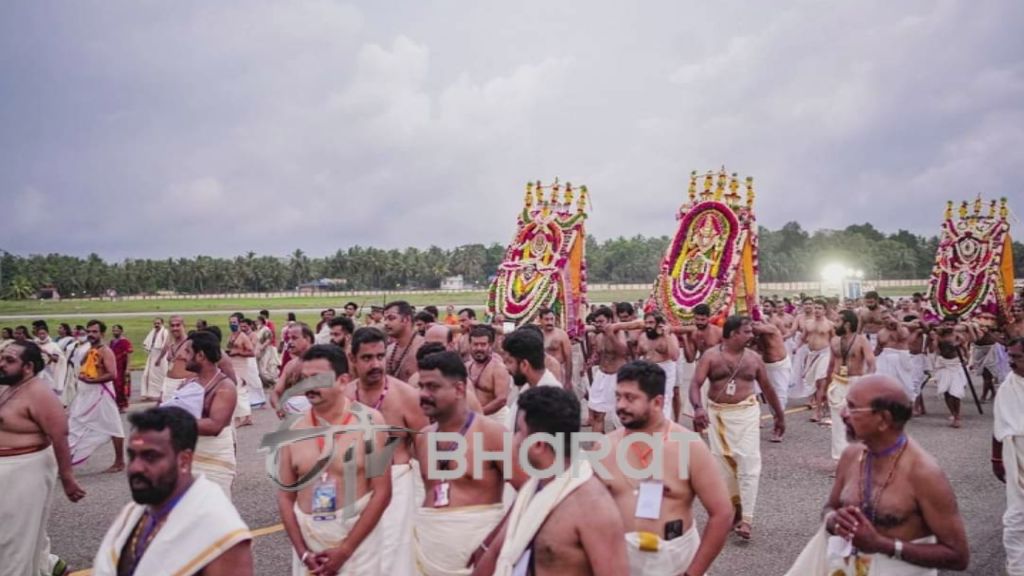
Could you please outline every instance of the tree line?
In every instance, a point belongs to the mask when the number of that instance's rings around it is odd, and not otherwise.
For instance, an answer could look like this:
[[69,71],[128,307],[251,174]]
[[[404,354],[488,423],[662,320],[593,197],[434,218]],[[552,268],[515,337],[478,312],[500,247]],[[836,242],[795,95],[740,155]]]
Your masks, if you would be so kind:
[[[20,256],[4,252],[0,258],[3,297],[14,299],[34,297],[40,288],[52,286],[64,297],[105,295],[111,289],[122,295],[171,291],[186,294],[285,291],[321,278],[344,280],[336,289],[437,289],[445,277],[461,275],[468,287],[485,288],[504,256],[504,245],[465,244],[449,250],[434,246],[424,250],[412,247],[403,250],[353,246],[322,258],[311,257],[299,249],[284,258],[251,253],[233,258],[208,257],[155,259],[127,259],[121,262],[107,262],[95,253],[84,258],[58,254]],[[939,238],[921,236],[903,230],[887,235],[868,223],[849,226],[842,230],[805,231],[798,222],[789,222],[777,230],[759,229],[759,278],[763,282],[816,281],[824,264],[836,261],[863,271],[868,279],[924,279],[930,275]],[[599,241],[591,235],[587,239],[587,272],[590,283],[653,283],[671,238],[636,236],[629,238],[621,237]],[[1014,265],[1017,278],[1024,274],[1024,245],[1014,241]]]

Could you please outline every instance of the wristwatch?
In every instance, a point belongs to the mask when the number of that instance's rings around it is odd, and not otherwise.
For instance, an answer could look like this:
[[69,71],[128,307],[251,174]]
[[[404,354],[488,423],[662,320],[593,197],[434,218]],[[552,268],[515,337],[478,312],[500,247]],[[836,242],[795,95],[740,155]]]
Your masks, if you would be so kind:
[[903,542],[898,539],[894,539],[894,552],[892,557],[897,560],[902,560]]

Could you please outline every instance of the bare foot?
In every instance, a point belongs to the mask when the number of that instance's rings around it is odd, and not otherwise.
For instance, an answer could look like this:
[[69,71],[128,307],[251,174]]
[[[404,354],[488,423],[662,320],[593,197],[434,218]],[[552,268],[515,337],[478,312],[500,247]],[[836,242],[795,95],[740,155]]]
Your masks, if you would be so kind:
[[952,420],[951,427],[956,428],[961,428],[961,422],[959,418],[956,418]]
[[751,540],[751,527],[749,523],[743,521],[734,528],[734,532],[738,536],[744,540]]
[[124,470],[125,466],[123,462],[116,462],[111,466],[102,472],[105,474],[114,473],[120,472]]
[[782,441],[782,436],[777,434],[774,431],[770,439],[770,442],[775,443],[781,443]]

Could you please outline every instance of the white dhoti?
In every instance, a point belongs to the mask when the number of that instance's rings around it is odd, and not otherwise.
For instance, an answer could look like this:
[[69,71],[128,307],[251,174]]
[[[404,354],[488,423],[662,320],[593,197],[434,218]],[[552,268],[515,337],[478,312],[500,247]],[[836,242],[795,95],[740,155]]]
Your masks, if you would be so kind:
[[410,462],[406,464],[396,464],[391,466],[392,494],[390,502],[383,514],[377,528],[380,533],[381,574],[413,574],[412,537],[413,517],[418,504],[415,500],[415,477],[418,472],[418,467],[414,468]]
[[972,349],[970,366],[972,374],[978,375],[978,381],[982,381],[983,374],[987,370],[990,374],[996,383],[1002,382],[1006,377],[1009,371],[1008,359],[1004,348],[1001,344],[981,345],[975,344]]
[[665,383],[664,405],[663,410],[665,417],[671,421],[674,421],[672,408],[673,398],[675,391],[677,379],[676,373],[677,369],[677,362],[672,360],[668,360],[657,364],[664,370],[666,376]]
[[[134,573],[139,575],[148,574],[196,574],[226,552],[240,543],[252,540],[252,535],[229,499],[225,498],[214,484],[202,476],[197,476],[182,498],[170,512],[164,523],[146,549]],[[93,567],[93,576],[116,576],[120,555],[148,507],[132,502],[125,507],[108,530],[96,554]]]
[[491,414],[487,415],[488,418],[504,426],[506,425],[509,418],[510,411],[507,405],[497,411]]
[[681,414],[691,418],[693,417],[693,408],[689,400],[689,391],[692,381],[696,363],[687,361],[681,356],[677,365],[677,378],[678,386],[682,407]]
[[111,382],[100,384],[89,384],[79,381],[77,394],[69,410],[69,434],[68,438],[73,466],[81,464],[99,447],[113,438],[124,438],[124,432],[120,414]]
[[886,347],[876,358],[876,373],[890,376],[900,382],[908,396],[913,401],[916,397],[913,358],[908,350],[898,350]]
[[140,388],[140,394],[142,398],[159,398],[162,396],[163,384],[167,370],[167,362],[162,359],[163,354],[162,350],[158,350],[149,354],[143,373]]
[[792,361],[788,355],[780,361],[765,364],[768,377],[781,405],[782,409],[785,410],[789,394],[789,390],[792,379]]
[[[250,392],[249,380],[247,378],[248,364],[245,357],[230,357],[231,363],[235,373],[237,394],[236,399],[236,407],[233,414],[233,418],[243,418],[251,415],[251,407],[249,398]],[[261,380],[258,386],[262,386]]]
[[803,361],[794,364],[800,368],[794,371],[795,386],[790,391],[790,398],[804,398],[815,394],[817,381],[827,378],[828,374],[828,367],[831,355],[831,349],[827,347],[814,351],[809,350],[804,346],[797,352]]
[[683,574],[688,568],[700,545],[700,537],[694,523],[682,536],[666,542],[656,535],[658,551],[641,550],[640,545],[639,533],[633,532],[625,534],[627,554],[629,560],[630,576],[667,575]]
[[603,413],[615,412],[615,394],[617,383],[617,375],[606,373],[599,369],[593,370],[594,378],[589,391],[588,408],[593,411]]
[[929,371],[927,355],[922,353],[920,354],[915,354],[911,354],[912,361],[911,361],[914,386],[914,398],[920,395],[927,379],[927,372]]
[[[881,554],[868,555],[844,556],[840,551],[845,540],[827,533],[823,525],[803,550],[792,567],[786,572],[786,576],[934,576],[938,574],[937,569],[919,567]],[[936,543],[936,538],[932,537],[916,540],[911,543]]]
[[720,465],[721,471],[727,485],[733,504],[741,508],[742,519],[747,522],[752,522],[755,508],[761,469],[760,436],[760,408],[755,396],[751,396],[745,400],[736,404],[720,404],[709,401],[707,412],[710,423],[710,430],[708,437],[710,450]]
[[1024,419],[1020,418],[1024,411],[1024,378],[1011,372],[997,390],[993,406],[993,436],[995,440],[1002,442],[1002,456],[1005,473],[1006,510],[1003,516],[1003,541],[1006,557],[1006,573],[1010,576],[1024,576]]
[[940,397],[947,393],[956,398],[963,399],[966,390],[967,380],[963,365],[958,358],[948,359],[936,355],[933,376],[937,386],[937,392]]
[[205,474],[208,479],[222,489],[229,499],[231,498],[231,487],[237,472],[237,466],[234,441],[234,427],[229,424],[216,436],[199,436],[193,458],[192,472]]
[[263,384],[259,372],[257,361],[255,357],[245,358],[245,368],[243,376],[247,386],[249,406],[256,407],[263,406],[266,402],[266,397],[263,388]]
[[0,457],[0,484],[3,488],[3,499],[0,508],[0,546],[3,558],[0,562],[0,576],[22,576],[28,574],[33,576],[49,572],[49,541],[46,530],[54,489],[57,479],[57,464],[52,447],[47,447],[41,450],[23,455]]
[[160,399],[161,404],[166,402],[174,397],[175,393],[185,380],[184,378],[172,378],[168,376],[165,376],[162,387]]
[[828,386],[827,393],[831,422],[831,456],[833,460],[838,460],[849,443],[846,433],[846,427],[843,423],[842,412],[847,406],[846,399],[849,387],[863,376],[854,376],[844,377],[835,373]]
[[419,507],[416,512],[414,531],[414,539],[417,573],[426,576],[468,576],[473,570],[466,567],[470,557],[483,540],[502,519],[504,515],[504,506],[500,503],[495,504],[451,508],[435,508]]
[[[346,519],[341,509],[337,510],[336,519],[327,521],[318,521],[295,506],[294,511],[303,539],[309,551],[314,554],[338,546],[350,532],[368,503],[372,493],[368,493],[354,503],[355,513],[352,517]],[[367,536],[335,576],[381,576],[380,532],[378,524]],[[307,570],[293,549],[292,576],[307,576]]]

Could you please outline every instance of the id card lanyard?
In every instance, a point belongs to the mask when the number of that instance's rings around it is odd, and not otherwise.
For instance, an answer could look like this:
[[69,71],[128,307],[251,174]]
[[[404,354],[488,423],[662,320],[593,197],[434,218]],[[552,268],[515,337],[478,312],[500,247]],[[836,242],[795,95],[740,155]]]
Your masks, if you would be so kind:
[[[664,486],[663,481],[651,479],[641,480],[638,488],[634,492],[637,496],[637,501],[635,513],[635,517],[639,518],[657,520],[660,516],[660,511],[662,502]],[[653,453],[653,449],[649,445],[642,451],[636,450],[637,445],[633,444],[629,447],[638,457],[643,468],[648,467],[649,459]],[[663,445],[667,440],[671,425],[667,421],[662,436]]]
[[[330,521],[336,519],[337,503],[337,488],[336,481],[330,478],[326,469],[321,475],[320,481],[314,487],[311,506],[311,511],[314,521]],[[310,410],[310,418],[313,426],[318,428],[319,424],[314,410]],[[321,435],[316,438],[320,453],[324,448],[324,439]],[[353,419],[353,415],[350,411],[343,420],[342,426],[346,425]]]
[[[434,486],[434,508],[446,507],[450,505],[450,485],[449,480],[445,479]],[[471,426],[475,418],[475,412],[470,412],[466,420],[460,429],[459,434],[464,437]],[[438,445],[438,450],[449,451],[454,450],[455,446],[453,442],[442,446]],[[450,460],[444,460],[441,465],[443,470],[448,470]]]

